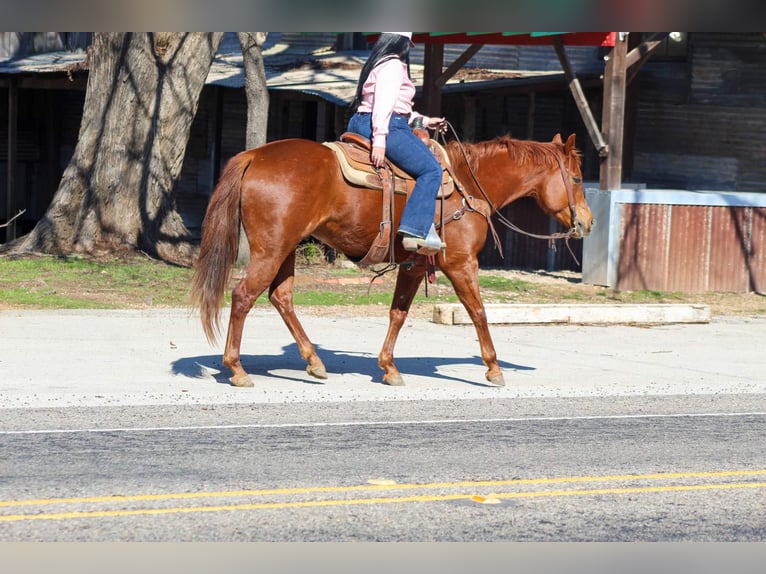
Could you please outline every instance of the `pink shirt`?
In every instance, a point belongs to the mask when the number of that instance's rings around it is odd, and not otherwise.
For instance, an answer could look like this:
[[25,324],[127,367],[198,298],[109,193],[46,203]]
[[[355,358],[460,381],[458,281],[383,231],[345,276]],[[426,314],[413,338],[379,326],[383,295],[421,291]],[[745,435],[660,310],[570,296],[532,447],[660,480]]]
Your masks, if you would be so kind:
[[[372,145],[376,147],[385,147],[390,118],[393,113],[409,115],[411,120],[422,115],[412,110],[412,105],[416,90],[414,85],[408,75],[406,63],[397,58],[392,58],[379,64],[373,68],[362,88],[362,99],[357,112],[372,112],[372,130],[373,136]],[[426,124],[428,118],[422,116]]]

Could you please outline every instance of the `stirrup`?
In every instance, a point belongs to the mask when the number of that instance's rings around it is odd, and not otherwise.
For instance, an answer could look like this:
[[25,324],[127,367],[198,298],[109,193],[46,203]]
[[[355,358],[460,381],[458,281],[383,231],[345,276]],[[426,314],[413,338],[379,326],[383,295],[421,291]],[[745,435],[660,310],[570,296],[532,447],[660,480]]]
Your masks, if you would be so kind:
[[405,250],[410,251],[417,251],[423,254],[432,254],[436,253],[441,249],[446,249],[446,243],[440,241],[435,244],[426,238],[408,237],[403,237],[402,243]]
[[407,235],[404,236],[402,242],[405,250],[410,251],[417,251],[422,254],[431,255],[436,253],[440,250],[446,248],[446,243],[442,242],[440,237],[436,231],[434,224],[432,223],[429,229],[427,236],[424,238],[415,237]]

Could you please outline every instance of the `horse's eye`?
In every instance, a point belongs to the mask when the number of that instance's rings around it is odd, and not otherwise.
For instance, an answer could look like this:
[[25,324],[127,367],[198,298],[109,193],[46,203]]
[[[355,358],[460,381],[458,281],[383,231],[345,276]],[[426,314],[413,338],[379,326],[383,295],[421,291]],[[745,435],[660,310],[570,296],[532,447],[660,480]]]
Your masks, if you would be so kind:
[[572,179],[574,183],[579,185],[580,184],[582,183],[582,178],[578,176],[573,176]]

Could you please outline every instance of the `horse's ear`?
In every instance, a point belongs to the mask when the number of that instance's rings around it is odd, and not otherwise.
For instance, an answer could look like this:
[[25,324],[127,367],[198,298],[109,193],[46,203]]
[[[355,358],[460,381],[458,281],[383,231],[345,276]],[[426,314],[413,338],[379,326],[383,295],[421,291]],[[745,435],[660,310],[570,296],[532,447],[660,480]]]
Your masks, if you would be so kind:
[[569,154],[571,151],[575,149],[575,133],[572,133],[568,138],[565,144],[565,154]]
[[560,133],[556,133],[552,140],[553,143],[562,144],[563,142]]

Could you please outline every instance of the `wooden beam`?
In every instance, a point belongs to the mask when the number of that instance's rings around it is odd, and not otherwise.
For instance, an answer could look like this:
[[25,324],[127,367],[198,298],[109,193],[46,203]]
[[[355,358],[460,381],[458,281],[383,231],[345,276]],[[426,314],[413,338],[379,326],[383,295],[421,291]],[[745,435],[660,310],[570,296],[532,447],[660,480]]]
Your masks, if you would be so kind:
[[422,113],[428,116],[440,116],[441,108],[441,88],[438,82],[439,78],[442,74],[444,48],[443,44],[426,44],[424,47],[424,71]]
[[8,87],[11,83],[15,83],[19,89],[61,90],[71,90],[82,91],[87,89],[87,77],[76,76],[71,79],[63,76],[30,76],[15,77],[12,75],[11,77],[5,76],[0,78],[0,87]]
[[565,75],[568,85],[592,142],[601,157],[606,156],[609,152],[607,144],[604,139],[597,123],[593,115],[580,83],[574,74],[565,51],[564,45],[560,37],[555,37],[553,44]]
[[654,34],[637,46],[630,50],[630,51],[626,56],[626,67],[629,68],[640,62],[643,63],[651,54],[664,40],[669,34],[667,33],[663,33],[659,34]]
[[463,108],[464,114],[462,126],[462,138],[466,141],[473,142],[476,138],[476,97],[472,96],[463,96]]
[[669,34],[667,33],[655,34],[629,51],[626,57],[626,67],[629,71],[626,82],[630,85],[640,69],[653,52],[663,41]]
[[16,210],[16,168],[17,146],[18,106],[18,88],[16,82],[12,80],[8,86],[8,136],[7,143],[8,147],[7,152],[7,219],[9,223],[6,228],[6,242],[9,242],[17,238],[16,227],[16,222],[11,218]]
[[536,106],[536,92],[530,91],[528,95],[527,123],[526,128],[526,139],[530,140],[534,139],[534,134]]
[[436,82],[439,87],[443,87],[446,83],[451,78],[482,48],[483,44],[473,44],[466,49],[436,80]]
[[609,152],[606,156],[601,158],[600,175],[600,190],[613,190],[620,189],[622,185],[622,165],[625,107],[626,79],[626,62],[628,38],[628,33],[618,33],[615,44],[608,57],[605,68],[602,119],[602,130],[607,143]]

